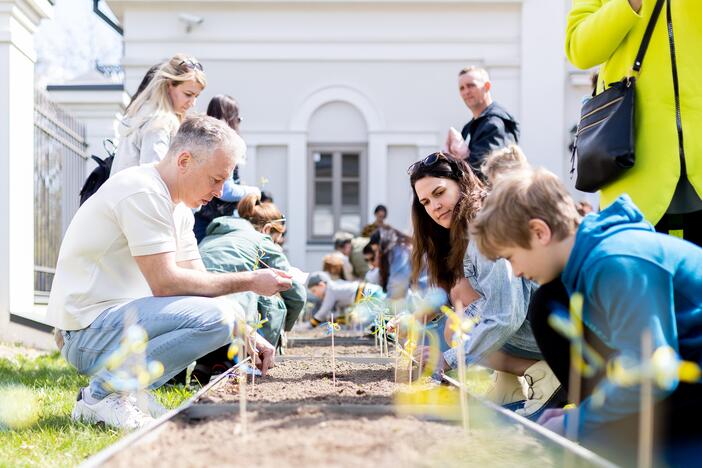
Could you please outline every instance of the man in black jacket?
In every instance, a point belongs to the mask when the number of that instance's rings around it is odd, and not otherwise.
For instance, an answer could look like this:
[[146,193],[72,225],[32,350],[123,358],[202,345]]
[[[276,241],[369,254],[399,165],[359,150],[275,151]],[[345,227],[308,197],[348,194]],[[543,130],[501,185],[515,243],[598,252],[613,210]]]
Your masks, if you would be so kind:
[[519,137],[519,125],[515,118],[497,103],[493,101],[490,93],[491,85],[487,71],[478,67],[471,66],[463,69],[459,72],[459,91],[463,100],[472,113],[473,117],[463,128],[460,135],[453,129],[449,130],[446,145],[448,150],[454,157],[466,160],[479,176],[483,177],[480,170],[482,162],[489,153],[512,144],[517,144]]

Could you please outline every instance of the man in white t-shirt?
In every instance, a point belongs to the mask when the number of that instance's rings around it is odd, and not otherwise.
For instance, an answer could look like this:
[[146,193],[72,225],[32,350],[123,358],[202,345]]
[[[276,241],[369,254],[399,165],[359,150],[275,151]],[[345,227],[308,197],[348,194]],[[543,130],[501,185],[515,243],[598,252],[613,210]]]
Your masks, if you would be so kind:
[[[236,317],[233,304],[216,297],[240,291],[252,291],[262,295],[271,295],[291,287],[290,275],[274,269],[264,269],[251,272],[213,274],[205,270],[194,238],[192,210],[221,194],[223,184],[245,152],[244,141],[222,121],[198,115],[183,122],[164,159],[156,164],[126,169],[113,176],[79,209],[66,232],[60,251],[48,307],[49,318],[63,336],[62,354],[78,371],[92,376],[89,386],[82,389],[73,412],[73,419],[131,429],[143,426],[165,410],[150,396],[138,400],[131,395],[114,392],[116,377],[105,366],[105,360],[118,349],[125,329],[137,324],[147,332],[146,360],[162,362],[164,374],[151,384],[151,388],[159,387],[194,360],[231,342]],[[264,374],[273,361],[274,348],[256,333],[247,334],[256,342],[247,344],[255,353]]]

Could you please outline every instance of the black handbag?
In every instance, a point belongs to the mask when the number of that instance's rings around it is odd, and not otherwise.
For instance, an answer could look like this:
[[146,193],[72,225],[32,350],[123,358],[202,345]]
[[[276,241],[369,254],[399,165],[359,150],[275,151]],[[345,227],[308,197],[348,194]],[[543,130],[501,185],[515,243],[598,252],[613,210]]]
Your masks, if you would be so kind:
[[[583,104],[571,156],[571,178],[575,168],[575,162],[577,158],[576,189],[586,192],[595,192],[618,178],[635,164],[634,114],[635,110],[635,91],[636,77],[628,76],[617,82],[611,83],[605,91],[596,95]],[[639,72],[655,25],[665,0],[658,0],[650,18],[632,69],[635,74]]]

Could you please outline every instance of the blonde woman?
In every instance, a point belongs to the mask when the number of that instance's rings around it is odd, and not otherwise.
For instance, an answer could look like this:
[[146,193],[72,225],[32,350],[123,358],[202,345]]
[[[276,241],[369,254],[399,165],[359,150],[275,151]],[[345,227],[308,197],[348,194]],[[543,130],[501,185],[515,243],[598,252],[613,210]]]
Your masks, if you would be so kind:
[[124,118],[120,123],[119,133],[120,139],[111,171],[111,175],[129,167],[160,161],[166,154],[172,137],[176,132],[186,113],[195,103],[197,98],[206,85],[206,78],[202,66],[197,59],[178,53],[159,67],[146,87],[130,105]]

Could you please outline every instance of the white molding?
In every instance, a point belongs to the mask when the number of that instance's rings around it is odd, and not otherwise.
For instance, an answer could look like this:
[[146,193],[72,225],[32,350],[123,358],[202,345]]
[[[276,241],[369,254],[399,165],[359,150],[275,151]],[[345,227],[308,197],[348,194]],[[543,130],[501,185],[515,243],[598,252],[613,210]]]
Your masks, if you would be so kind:
[[174,8],[184,8],[189,7],[196,8],[226,6],[238,8],[249,6],[259,7],[263,6],[268,7],[278,5],[297,5],[302,4],[319,5],[323,4],[340,5],[414,5],[429,4],[433,6],[464,4],[483,5],[487,6],[498,5],[513,5],[521,3],[525,0],[302,0],[201,0],[197,1],[191,0],[105,0],[112,11],[122,22],[125,9],[131,8],[151,7],[159,5],[155,8],[163,9],[167,6]]
[[299,61],[330,62],[421,62],[480,63],[489,68],[518,68],[521,62],[518,44],[511,42],[509,47],[498,43],[476,43],[472,42],[454,43],[410,43],[396,44],[380,42],[375,44],[353,42],[330,44],[323,38],[318,39],[322,44],[288,42],[262,43],[240,43],[234,40],[217,42],[213,40],[187,41],[180,37],[175,37],[151,42],[129,40],[129,48],[137,55],[124,60],[125,69],[135,68],[146,69],[164,57],[164,43],[168,43],[170,50],[184,50],[197,51],[198,59],[204,63],[239,62],[295,62]]

